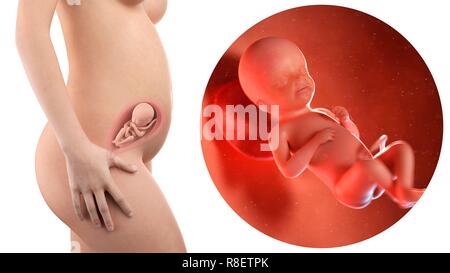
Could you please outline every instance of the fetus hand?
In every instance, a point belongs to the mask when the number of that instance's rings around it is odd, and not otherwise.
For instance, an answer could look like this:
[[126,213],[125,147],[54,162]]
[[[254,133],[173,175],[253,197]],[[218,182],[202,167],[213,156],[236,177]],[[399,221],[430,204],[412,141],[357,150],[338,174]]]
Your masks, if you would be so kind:
[[352,133],[355,137],[359,138],[360,136],[359,130],[355,123],[351,120],[349,113],[346,108],[345,108],[341,106],[334,106],[331,110],[333,114],[334,114],[341,124],[344,127]]
[[137,166],[127,163],[109,151],[88,141],[87,141],[69,153],[65,153],[69,182],[72,198],[73,206],[77,215],[81,221],[84,217],[81,208],[81,202],[85,202],[92,223],[98,227],[101,227],[101,222],[97,210],[99,211],[106,228],[109,231],[113,231],[114,226],[104,192],[108,192],[121,209],[127,216],[131,217],[132,213],[130,206],[114,182],[109,169],[113,167],[132,173],[137,172]]
[[335,136],[335,130],[331,128],[327,128],[320,131],[314,135],[314,139],[320,144],[323,144],[328,142],[334,140]]
[[[327,128],[318,132],[312,137],[301,147],[295,151],[291,151],[286,134],[279,134],[279,144],[276,148],[271,146],[273,157],[278,168],[283,175],[288,178],[294,178],[299,176],[307,168],[313,157],[318,147],[323,144],[332,141],[335,136],[335,130],[331,128]],[[273,141],[269,141],[270,146]]]
[[341,106],[333,106],[331,110],[332,112],[341,123],[346,122],[344,121],[349,121],[350,119],[349,113],[346,108],[345,108]]

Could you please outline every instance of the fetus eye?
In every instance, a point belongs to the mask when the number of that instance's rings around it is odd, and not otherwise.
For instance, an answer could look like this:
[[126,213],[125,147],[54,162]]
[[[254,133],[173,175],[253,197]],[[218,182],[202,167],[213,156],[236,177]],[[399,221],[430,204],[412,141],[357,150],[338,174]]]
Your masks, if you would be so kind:
[[280,79],[275,82],[274,86],[276,89],[280,89],[284,87],[289,83],[289,78],[291,77],[281,77]]
[[305,74],[305,72],[306,72],[304,67],[300,66],[298,66],[293,73],[293,75],[291,75],[295,78],[298,78]]

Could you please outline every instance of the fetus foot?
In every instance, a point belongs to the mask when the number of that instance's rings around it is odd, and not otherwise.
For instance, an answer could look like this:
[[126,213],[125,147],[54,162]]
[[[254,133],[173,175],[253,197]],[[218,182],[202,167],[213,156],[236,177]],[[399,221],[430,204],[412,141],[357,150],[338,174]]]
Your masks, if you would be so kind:
[[396,187],[395,192],[396,192],[395,196],[395,200],[400,207],[406,209],[413,207],[421,197],[425,190],[423,189],[417,189],[413,188],[407,189],[396,183],[395,186]]

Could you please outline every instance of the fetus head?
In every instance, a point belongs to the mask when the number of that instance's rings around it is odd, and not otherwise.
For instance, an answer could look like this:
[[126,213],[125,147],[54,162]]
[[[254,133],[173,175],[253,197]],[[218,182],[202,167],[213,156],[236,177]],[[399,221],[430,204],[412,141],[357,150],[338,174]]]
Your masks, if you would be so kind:
[[315,91],[315,84],[308,71],[305,57],[296,44],[286,39],[270,37],[261,39],[250,45],[242,55],[239,66],[239,79],[242,87],[246,95],[257,105],[279,105],[280,109],[280,115],[302,110],[309,106]]
[[145,126],[149,124],[155,117],[155,111],[153,107],[150,104],[146,103],[140,103],[133,109],[132,116],[132,122],[133,122],[138,126]]

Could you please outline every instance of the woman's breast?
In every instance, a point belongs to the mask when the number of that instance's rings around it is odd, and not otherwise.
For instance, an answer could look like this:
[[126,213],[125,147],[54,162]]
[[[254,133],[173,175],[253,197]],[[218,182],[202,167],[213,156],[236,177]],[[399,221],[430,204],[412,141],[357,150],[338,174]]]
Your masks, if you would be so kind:
[[[67,47],[69,66],[68,91],[74,108],[82,126],[91,140],[100,145],[106,145],[110,139],[110,132],[116,124],[123,110],[131,105],[141,102],[152,102],[158,107],[164,121],[160,126],[159,134],[153,137],[155,140],[152,146],[162,146],[169,127],[171,108],[171,84],[167,60],[157,32],[141,5],[130,5],[124,4],[119,1],[85,1],[79,10],[64,7],[59,11],[59,15],[63,30]],[[160,147],[152,147],[156,152]]]

